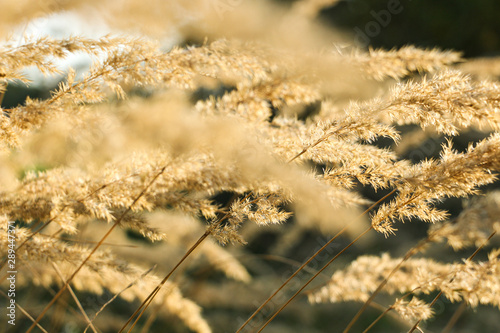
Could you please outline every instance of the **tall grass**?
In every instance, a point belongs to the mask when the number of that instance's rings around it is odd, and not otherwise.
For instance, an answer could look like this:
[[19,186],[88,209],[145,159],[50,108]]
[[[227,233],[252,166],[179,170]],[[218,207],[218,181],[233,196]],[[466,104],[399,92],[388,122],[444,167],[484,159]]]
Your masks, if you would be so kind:
[[[16,301],[16,326],[9,324],[4,314],[1,320],[9,332],[133,332],[173,331],[216,332],[305,331],[311,332],[424,331],[452,331],[463,312],[493,313],[482,305],[500,307],[500,267],[497,232],[500,226],[500,194],[495,188],[500,165],[500,86],[494,75],[485,80],[481,61],[464,59],[458,52],[409,46],[391,50],[363,50],[350,43],[349,36],[324,27],[315,20],[321,8],[335,5],[336,1],[300,1],[286,8],[266,1],[153,1],[147,6],[134,0],[89,2],[78,1],[24,2],[2,4],[0,63],[1,98],[16,85],[30,83],[23,70],[33,66],[47,75],[61,75],[61,81],[46,99],[27,98],[22,105],[3,106],[0,118],[0,231],[3,299]],[[117,33],[97,38],[74,36],[63,39],[40,37],[9,38],[9,33],[31,19],[65,10],[101,16]],[[94,60],[91,69],[83,74],[71,69],[63,74],[54,62],[74,53],[86,53]],[[15,296],[8,296],[10,270],[16,270]],[[175,30],[180,44],[169,48],[164,38]],[[9,253],[9,228],[16,238]],[[347,303],[339,307],[317,303]],[[15,267],[9,260],[15,251]]]

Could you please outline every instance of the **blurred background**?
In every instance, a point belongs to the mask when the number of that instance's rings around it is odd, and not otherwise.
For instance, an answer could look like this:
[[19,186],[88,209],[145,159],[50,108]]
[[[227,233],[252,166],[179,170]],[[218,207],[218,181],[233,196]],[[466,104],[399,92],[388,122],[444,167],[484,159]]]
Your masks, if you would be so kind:
[[[413,0],[341,0],[336,5],[322,10],[318,19],[332,26],[350,31],[357,35],[363,33],[370,40],[363,40],[365,46],[379,47],[389,49],[406,45],[414,45],[420,47],[437,47],[445,49],[452,49],[463,52],[465,57],[491,56],[500,55],[500,21],[497,16],[500,11],[500,2],[493,0],[470,1],[464,0],[449,1]],[[392,13],[388,19],[384,15],[392,9]]]

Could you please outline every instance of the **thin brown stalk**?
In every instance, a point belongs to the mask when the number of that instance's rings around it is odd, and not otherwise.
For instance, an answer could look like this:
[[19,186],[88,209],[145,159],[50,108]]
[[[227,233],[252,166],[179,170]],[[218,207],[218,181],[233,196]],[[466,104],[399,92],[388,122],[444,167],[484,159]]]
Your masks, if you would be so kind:
[[[419,329],[419,325],[421,321],[421,319],[419,319],[408,332],[408,333],[412,333],[413,332],[417,329]],[[440,297],[441,296],[443,292],[441,291],[440,291],[433,300],[430,304],[430,307],[434,306],[434,305]],[[453,279],[454,278],[450,279],[453,280]]]
[[[363,312],[367,309],[369,305],[388,282],[390,278],[394,274],[398,271],[402,264],[410,258],[413,254],[417,253],[419,248],[428,242],[431,237],[427,237],[426,239],[420,242],[414,247],[409,250],[408,251],[400,262],[390,273],[379,285],[377,288],[363,305],[360,309],[352,319],[342,333],[347,333],[351,329],[354,324],[359,318]],[[409,200],[401,206],[405,206],[412,200]],[[416,197],[411,198],[415,199]]]
[[[59,302],[61,306],[66,308],[72,315],[77,316],[79,315],[78,311],[71,306],[70,305],[70,304],[63,299],[60,299]],[[31,274],[41,280],[43,278],[38,271],[34,270],[31,266],[29,262],[23,262],[30,271],[30,275]],[[56,293],[55,290],[49,287],[45,287],[46,291],[52,295],[53,297]]]
[[[241,332],[244,327],[269,303],[288,283],[318,255],[327,247],[337,238],[344,232],[347,230],[348,226],[346,226],[341,230],[326,243],[303,264],[265,301],[240,327],[236,332],[237,333]],[[373,204],[362,213],[358,218],[366,214],[384,200],[391,195],[396,192],[396,188],[382,198]]]
[[379,321],[387,314],[393,309],[393,306],[389,306],[389,307],[385,309],[385,311],[380,314],[363,332],[361,333],[366,333]]
[[66,282],[59,291],[52,299],[49,303],[26,332],[27,333],[31,332],[36,325],[43,317],[49,309],[56,301],[62,294],[65,291],[69,284],[90,258],[97,250],[101,246],[104,241],[120,223],[123,219],[130,211],[135,204],[147,191],[158,178],[166,170],[167,166],[164,166],[134,200],[125,211],[115,222],[105,235],[103,236],[99,242],[92,250],[82,263],[78,267],[67,280]]
[[305,269],[310,262],[336,239],[341,235],[347,230],[347,226],[341,230],[333,237],[326,243],[314,254],[295,271],[276,291],[263,303],[255,311],[240,327],[236,332],[237,333],[241,332],[244,327],[268,304],[288,283],[290,281],[303,269]]
[[[199,239],[191,247],[180,260],[165,277],[147,297],[130,317],[120,330],[119,333],[123,332],[123,331],[138,313],[138,316],[132,325],[128,332],[132,332],[131,331],[152,301],[166,282],[172,275],[177,269],[198,246],[213,232],[213,230],[230,216],[230,212],[228,212],[216,223],[211,225]],[[244,201],[252,195],[252,192],[250,192],[240,201]]]
[[131,332],[144,312],[151,303],[154,298],[166,282],[176,270],[186,259],[211,233],[210,227],[185,254],[169,273],[165,277],[148,296],[141,304],[131,316],[118,333],[124,332],[124,330],[136,315],[138,315],[128,332]]
[[155,265],[149,269],[142,274],[141,275],[141,276],[132,282],[127,286],[123,289],[117,293],[100,308],[95,314],[93,318],[87,326],[84,331],[84,333],[86,333],[90,325],[105,308],[112,302],[121,294],[125,291],[130,288],[140,280],[150,273],[153,269],[155,269],[156,265]]
[[[71,286],[68,286],[68,290],[80,311],[83,316],[94,333],[97,333],[97,330],[92,323],[90,319],[86,313],[84,309],[73,290]],[[60,278],[63,283],[67,283],[66,282],[60,270],[57,265],[53,262],[52,261],[52,265],[54,269]]]
[[150,332],[150,328],[156,319],[158,315],[161,305],[156,305],[158,306],[155,306],[152,312],[148,317],[146,321],[141,329],[140,333],[146,333]]
[[[158,285],[132,315],[119,332],[120,333],[126,328],[133,318],[135,316],[141,311],[129,330],[129,333],[133,329],[147,308],[151,303],[165,283],[195,249],[224,221],[230,216],[230,212],[227,212],[218,222],[211,225],[206,231],[197,241],[186,253],[176,265]],[[250,191],[245,197],[240,200],[243,201],[250,197],[254,193]],[[253,201],[251,202],[257,201],[257,199]]]
[[[378,286],[377,288],[363,305],[360,310],[359,310],[345,329],[342,333],[347,333],[351,329],[354,324],[359,318],[364,311],[368,308],[369,304],[373,301],[376,296],[385,286],[388,282],[391,277],[396,273],[403,264],[405,262],[414,254],[417,253],[420,244],[419,244],[408,251],[398,264],[389,274]],[[424,241],[420,243],[425,243]]]
[[[486,245],[496,233],[494,230],[481,246],[476,249],[473,254],[467,258],[467,261],[471,261]],[[431,307],[436,303],[443,293],[443,291],[440,291],[435,297],[431,303],[430,304]],[[410,330],[408,333],[411,333],[415,331],[418,327],[421,321],[421,319],[419,319]],[[457,272],[456,271],[454,275],[450,280],[450,282],[453,281]]]
[[[368,332],[375,324],[387,314],[388,314],[390,310],[394,309],[394,305],[392,305],[384,309],[383,313],[372,322],[363,332],[364,333]],[[416,290],[420,289],[422,287],[417,287],[403,295],[400,299],[404,299],[408,297],[413,294]],[[370,305],[376,302],[373,301],[369,303],[371,304]],[[450,274],[446,274],[445,276],[448,275]],[[401,319],[400,317],[397,318]],[[442,277],[444,276],[439,276]]]
[[320,274],[336,259],[353,245],[362,237],[374,228],[371,226],[359,235],[350,243],[321,268],[318,272],[305,283],[291,298],[276,311],[273,315],[261,328],[257,333],[260,333],[279,313],[292,301]]
[[[387,307],[375,302],[371,302],[370,305],[374,308],[383,312],[363,333],[367,332],[370,328],[374,326],[384,315],[389,314],[389,312],[394,306]],[[302,264],[294,260],[273,255],[257,255],[260,257],[269,260],[277,261],[291,265],[299,266]],[[319,271],[315,270],[309,267],[305,267],[303,270],[312,274],[313,274]],[[391,315],[392,319],[401,321],[401,318],[394,314]],[[327,274],[321,273],[325,278],[331,278]],[[406,295],[402,297],[404,298],[410,295],[410,292]]]
[[[389,275],[378,287],[370,298],[370,299],[365,302],[365,305],[369,305],[374,300],[375,294],[379,292],[387,283],[389,279],[399,268],[402,264],[410,258],[413,254],[417,253],[419,248],[423,247],[426,243],[430,242],[433,237],[439,232],[440,229],[436,230],[425,239],[421,241],[407,252],[402,260],[393,270]],[[384,313],[379,316],[375,321],[370,324],[364,332],[368,331],[372,327],[390,310],[394,307],[391,306],[385,310]],[[406,298],[419,288],[416,288],[403,296],[402,298]],[[359,313],[361,313],[362,308]]]
[[288,161],[288,163],[290,163],[301,156],[305,153],[310,149],[313,148],[322,142],[323,142],[336,133],[341,129],[345,127],[343,126],[335,131],[329,132],[328,132],[325,134],[315,142],[314,143],[303,148],[303,150]]

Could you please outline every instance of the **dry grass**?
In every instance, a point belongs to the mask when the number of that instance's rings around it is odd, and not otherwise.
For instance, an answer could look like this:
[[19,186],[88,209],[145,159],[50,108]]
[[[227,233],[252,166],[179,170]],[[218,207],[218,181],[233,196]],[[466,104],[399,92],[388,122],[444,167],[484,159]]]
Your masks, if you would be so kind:
[[[346,306],[343,323],[328,322],[328,331],[427,331],[426,322],[433,317],[433,329],[450,331],[465,307],[458,308],[457,314],[436,312],[436,302],[459,302],[480,312],[484,305],[500,308],[500,253],[495,235],[500,230],[500,192],[492,190],[500,168],[500,85],[493,76],[484,81],[482,62],[464,60],[457,52],[406,47],[392,50],[361,50],[354,47],[339,52],[330,41],[345,42],[348,38],[313,21],[320,9],[338,1],[300,1],[288,9],[265,2],[154,1],[149,8],[134,0],[120,1],[120,11],[111,11],[116,1],[85,2],[76,1],[52,1],[50,6],[33,1],[2,5],[0,60],[1,97],[17,82],[29,82],[22,70],[33,65],[46,74],[63,74],[64,79],[48,99],[28,99],[21,105],[3,108],[0,117],[0,237],[2,256],[2,287],[8,289],[9,221],[15,221],[15,249],[17,326],[5,325],[10,332],[73,331],[114,332],[168,330],[260,332],[264,327],[270,332],[300,330],[291,318],[266,326],[282,311],[305,317],[311,332],[322,331],[310,322],[316,306],[293,301],[304,289],[311,303],[359,302],[356,311]],[[31,18],[66,9],[104,13],[110,25],[132,30],[143,27],[141,36],[128,31],[96,39],[75,36],[66,39],[28,38],[21,43],[7,37],[9,30]],[[53,61],[79,51],[94,58],[92,69],[81,78],[72,71],[61,73]],[[164,50],[164,29],[177,29],[182,38],[204,42]],[[276,234],[276,241],[261,244],[269,257],[265,260],[246,249],[261,239],[263,231]],[[444,141],[435,159],[413,159],[414,148],[429,143],[436,149]],[[482,138],[457,151],[454,138],[466,138],[469,132]],[[418,238],[400,234],[401,222],[411,222]],[[441,208],[449,198],[464,198],[464,207]],[[290,270],[267,265],[266,260],[278,260],[294,267]],[[360,320],[368,307],[378,310],[372,319]],[[235,307],[239,318],[222,314],[224,308]],[[304,234],[326,235],[315,245]],[[145,242],[138,242],[124,236],[132,230]],[[168,23],[158,17],[158,12],[169,12]],[[288,259],[297,248],[307,253]],[[111,310],[115,302],[127,310]],[[292,34],[284,28],[294,21]],[[399,249],[390,254],[379,249]],[[315,282],[322,274],[324,283]]]

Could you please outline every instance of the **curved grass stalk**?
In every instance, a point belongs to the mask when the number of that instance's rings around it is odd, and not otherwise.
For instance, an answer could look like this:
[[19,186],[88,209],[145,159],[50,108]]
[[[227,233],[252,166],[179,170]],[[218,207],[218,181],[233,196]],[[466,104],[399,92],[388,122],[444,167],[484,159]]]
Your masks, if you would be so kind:
[[[145,311],[149,306],[160,290],[166,282],[172,275],[177,269],[198,246],[213,232],[213,230],[230,216],[230,212],[228,212],[216,223],[212,224],[198,240],[191,247],[184,255],[180,260],[164,278],[148,296],[130,317],[120,330],[119,333],[123,332],[128,325],[129,325],[133,318],[137,315],[136,319],[128,331],[129,333],[134,328],[138,321],[142,316]],[[252,192],[250,192],[240,201],[244,201],[252,195]]]
[[345,247],[326,264],[312,277],[292,296],[285,304],[281,306],[265,324],[256,332],[259,333],[294,299],[320,274],[335,260],[348,249],[363,236],[374,228],[371,226],[368,228],[354,239],[354,240]]
[[27,333],[31,332],[34,328],[44,316],[50,308],[57,300],[67,288],[69,284],[90,258],[97,250],[101,246],[105,240],[120,223],[126,215],[130,212],[132,208],[142,196],[144,196],[147,191],[154,183],[164,172],[168,166],[164,166],[153,178],[150,182],[139,194],[134,200],[122,214],[114,223],[113,225],[101,239],[97,245],[96,245],[85,259],[71,275],[66,281],[59,291],[52,299],[43,310],[26,332]]
[[[376,296],[383,288],[387,283],[392,275],[396,273],[404,262],[408,260],[412,256],[417,253],[419,248],[425,244],[428,241],[429,237],[424,240],[420,242],[414,247],[409,250],[408,251],[400,262],[390,273],[379,285],[377,288],[363,305],[361,308],[352,319],[342,333],[347,333],[351,329],[354,324],[359,318],[364,311],[368,308],[369,304],[373,301]],[[401,206],[405,206],[412,201],[410,199]],[[416,199],[416,197],[413,197],[412,200]]]
[[[337,238],[347,230],[347,226],[341,230],[326,243],[303,264],[273,293],[248,319],[244,322],[236,332],[237,333],[241,332],[244,327],[269,303],[291,280],[303,269],[317,256]],[[396,192],[396,188],[383,197],[373,204],[362,213],[358,218],[366,214],[383,201],[390,196]]]
[[[496,233],[496,231],[493,231],[483,244],[481,246],[477,248],[473,254],[467,258],[467,261],[471,261],[484,247]],[[436,303],[443,293],[443,291],[440,291],[435,297],[433,300],[430,304],[431,307]],[[408,333],[413,333],[418,327],[421,321],[421,319],[419,319],[410,330]],[[455,271],[455,275],[450,279],[450,282],[454,280],[456,273]]]

